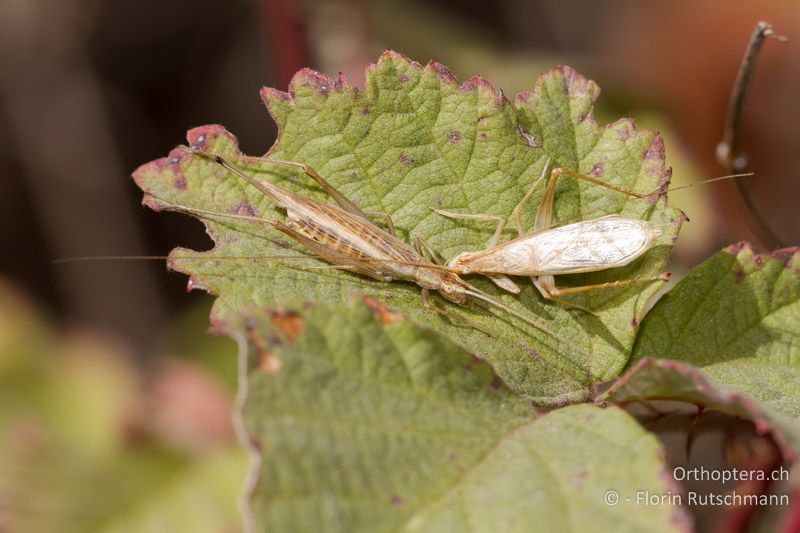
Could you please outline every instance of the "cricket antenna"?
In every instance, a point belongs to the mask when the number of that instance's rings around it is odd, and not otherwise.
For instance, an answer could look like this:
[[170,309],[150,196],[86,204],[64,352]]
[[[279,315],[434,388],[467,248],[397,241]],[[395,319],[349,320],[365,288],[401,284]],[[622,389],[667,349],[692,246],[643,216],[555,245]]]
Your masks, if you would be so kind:
[[733,174],[712,178],[707,179],[692,183],[675,187],[671,187],[666,190],[670,193],[675,191],[693,187],[699,185],[703,185],[719,181],[738,178],[750,177],[754,176],[754,172],[744,173]]
[[484,301],[518,318],[535,327],[545,333],[552,336],[557,339],[563,341],[556,333],[541,323],[529,317],[510,307],[482,291],[471,285],[469,285],[469,289],[465,290],[465,293],[469,295]]
[[[575,343],[563,337],[545,325],[519,312],[473,286],[469,285],[469,289],[465,290],[465,293],[478,299],[486,302],[514,316],[535,327],[544,333],[550,336],[564,345],[569,346]],[[589,353],[582,349],[583,355],[588,357]]]
[[55,259],[51,261],[51,264],[59,264],[90,261],[119,261],[130,260],[135,261],[158,260],[167,260],[169,256],[152,256],[148,255],[134,256],[115,256],[85,256],[61,258]]

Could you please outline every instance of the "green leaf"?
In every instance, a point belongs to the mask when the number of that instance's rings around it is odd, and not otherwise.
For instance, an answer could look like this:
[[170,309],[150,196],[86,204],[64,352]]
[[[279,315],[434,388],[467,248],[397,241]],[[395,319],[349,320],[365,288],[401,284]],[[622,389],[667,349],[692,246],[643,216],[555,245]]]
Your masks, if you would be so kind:
[[758,434],[770,434],[781,451],[785,460],[791,462],[795,461],[800,450],[800,429],[794,421],[771,409],[763,407],[746,395],[730,391],[709,382],[701,371],[684,362],[669,360],[657,360],[648,358],[640,361],[615,382],[599,399],[621,404],[633,403],[651,400],[672,400],[692,403],[753,421]]
[[784,415],[797,420],[800,416],[800,255],[797,248],[776,251],[768,255],[756,255],[748,244],[738,244],[721,251],[696,268],[671,291],[659,301],[644,321],[634,351],[632,364],[646,357],[680,360],[700,368],[712,384],[744,393]]
[[190,450],[180,445],[175,435],[187,434],[185,425],[177,424],[159,433],[158,423],[146,427],[139,419],[151,420],[155,402],[146,402],[143,380],[116,345],[85,332],[68,336],[56,335],[54,330],[25,299],[0,279],[0,494],[3,498],[0,527],[4,531],[83,533],[87,531],[133,531],[206,532],[235,531],[241,521],[235,505],[247,470],[247,456],[233,441],[216,443],[208,442]]
[[[246,458],[239,449],[230,448],[213,451],[200,459],[181,466],[161,477],[142,484],[131,498],[109,515],[98,531],[113,533],[153,531],[198,533],[202,532],[237,531],[241,522],[234,505],[247,469]],[[147,468],[146,464],[130,464],[129,477],[141,476],[137,472]],[[152,461],[159,459],[151,457],[144,460]]]
[[[527,402],[504,387],[489,366],[444,338],[393,313],[373,299],[367,305],[307,305],[275,311],[254,311],[223,326],[240,340],[248,386],[243,413],[249,441],[262,458],[257,462],[248,515],[259,531],[381,531],[402,529],[440,531],[529,531],[534,523],[538,530],[670,531],[686,527],[684,510],[667,506],[634,506],[637,490],[660,494],[677,490],[666,475],[663,454],[658,441],[620,408],[577,405],[536,416]],[[622,498],[617,506],[606,505],[603,497],[612,489]]]
[[[533,92],[519,95],[513,104],[478,76],[459,85],[445,67],[433,62],[424,67],[390,51],[367,71],[365,91],[355,89],[341,75],[333,80],[307,68],[295,76],[287,93],[265,88],[261,94],[279,129],[279,139],[269,152],[270,157],[307,163],[362,208],[390,213],[403,240],[419,236],[445,255],[484,248],[494,229],[490,223],[444,219],[430,208],[507,216],[542,172],[547,160],[646,194],[668,181],[661,138],[653,132],[637,131],[627,118],[602,128],[593,120],[592,107],[599,91],[596,85],[568,67],[557,67],[540,78]],[[479,305],[473,311],[439,300],[439,304],[492,332],[491,338],[463,321],[443,317],[421,307],[419,288],[408,282],[379,283],[341,270],[303,270],[298,267],[325,264],[316,260],[266,260],[264,256],[297,255],[302,247],[257,224],[206,215],[205,222],[216,248],[200,253],[179,249],[173,252],[170,267],[192,275],[192,283],[220,296],[212,313],[216,320],[227,317],[246,307],[297,298],[328,302],[344,302],[353,291],[377,296],[409,316],[454,339],[490,363],[510,388],[545,405],[586,399],[594,383],[616,377],[627,362],[638,324],[660,283],[645,283],[573,297],[574,302],[594,310],[594,315],[544,301],[528,280],[519,280],[524,289],[519,296],[504,294],[480,276],[468,280],[544,325],[537,329],[497,309]],[[171,204],[229,214],[250,214],[284,221],[284,216],[259,191],[207,160],[176,149],[169,156],[140,167],[134,174],[149,206],[169,210]],[[561,285],[581,285],[657,274],[663,269],[682,216],[661,202],[630,201],[618,192],[566,178],[558,186],[554,218],[563,221],[619,213],[649,219],[663,231],[659,246],[629,266],[600,273],[566,276]],[[217,125],[191,129],[187,139],[196,149],[223,154],[250,174],[317,199],[328,199],[307,178],[288,168],[242,158],[234,137]],[[525,226],[529,228],[542,194],[540,189],[525,212]],[[510,228],[504,238],[515,236]]]

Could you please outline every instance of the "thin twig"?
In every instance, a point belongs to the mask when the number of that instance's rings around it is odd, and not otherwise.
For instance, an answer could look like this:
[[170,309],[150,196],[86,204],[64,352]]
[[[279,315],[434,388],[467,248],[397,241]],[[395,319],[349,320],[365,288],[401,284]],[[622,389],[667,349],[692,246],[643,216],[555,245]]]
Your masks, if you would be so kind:
[[[725,165],[731,173],[740,172],[746,168],[748,163],[748,157],[741,150],[741,126],[745,101],[748,94],[758,57],[764,41],[767,37],[772,37],[782,42],[788,42],[787,38],[781,35],[775,34],[771,24],[765,21],[759,21],[756,26],[742,60],[732,91],[728,109],[727,118],[722,140],[717,147],[717,158],[721,165]],[[736,184],[739,194],[752,215],[750,225],[757,224],[759,228],[751,227],[756,233],[775,244],[780,245],[780,240],[775,234],[762,216],[751,196],[749,186],[749,180],[737,180]]]

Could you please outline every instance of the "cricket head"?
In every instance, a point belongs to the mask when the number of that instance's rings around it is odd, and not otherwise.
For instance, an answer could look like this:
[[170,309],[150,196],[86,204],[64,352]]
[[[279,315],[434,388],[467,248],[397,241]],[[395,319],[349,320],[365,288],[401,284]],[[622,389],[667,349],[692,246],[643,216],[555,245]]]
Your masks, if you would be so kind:
[[438,292],[446,299],[460,305],[466,305],[469,300],[468,292],[471,286],[464,281],[456,274],[452,272],[441,272],[439,282],[437,288]]

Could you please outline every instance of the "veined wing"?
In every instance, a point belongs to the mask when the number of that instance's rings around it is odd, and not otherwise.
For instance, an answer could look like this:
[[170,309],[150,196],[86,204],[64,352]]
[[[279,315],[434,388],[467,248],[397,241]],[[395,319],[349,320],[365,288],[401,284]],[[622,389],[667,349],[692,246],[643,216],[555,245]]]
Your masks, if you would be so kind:
[[659,232],[645,220],[613,215],[553,228],[512,242],[530,249],[534,259],[532,268],[542,275],[553,275],[594,271],[627,265],[652,247]]

